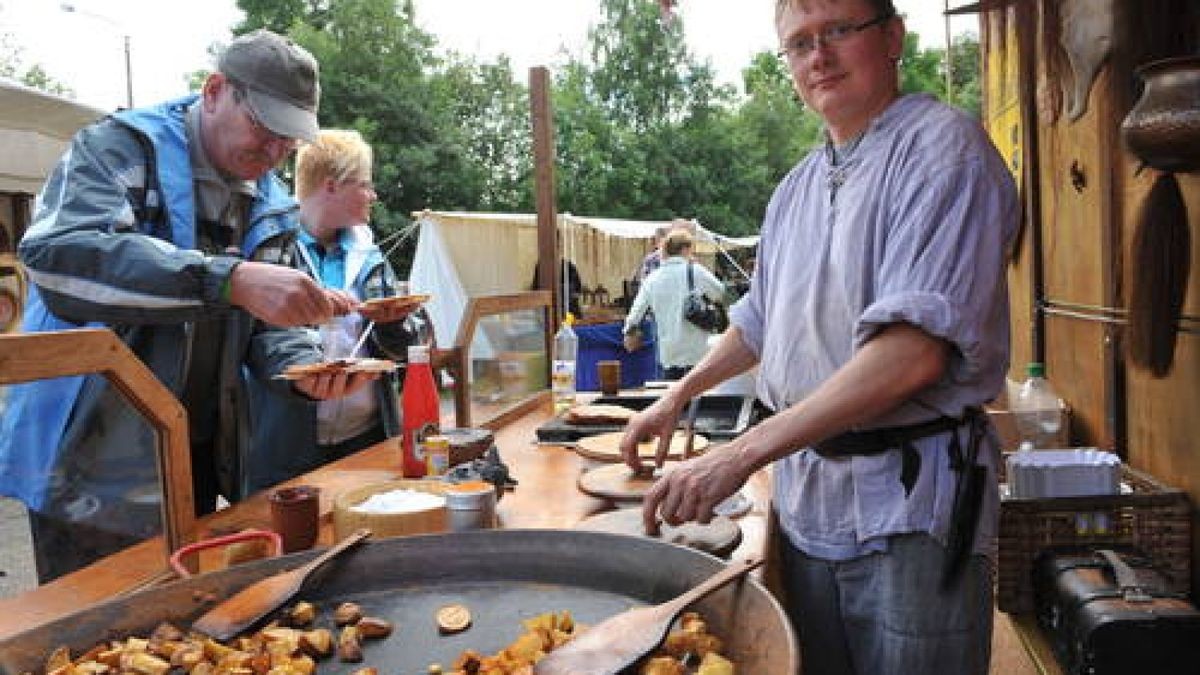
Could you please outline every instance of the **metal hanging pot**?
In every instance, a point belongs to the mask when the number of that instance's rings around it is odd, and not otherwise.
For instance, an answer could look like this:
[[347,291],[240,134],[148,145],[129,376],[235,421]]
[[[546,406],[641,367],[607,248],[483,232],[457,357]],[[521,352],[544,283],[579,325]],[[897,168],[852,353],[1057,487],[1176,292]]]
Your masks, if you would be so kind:
[[1122,123],[1121,131],[1125,144],[1132,153],[1145,164],[1157,169],[1170,172],[1188,172],[1200,169],[1200,56],[1184,56],[1155,61],[1140,67],[1136,72],[1145,85],[1142,95]]
[[1191,238],[1186,204],[1174,173],[1200,170],[1200,56],[1185,56],[1150,62],[1136,71],[1145,83],[1143,94],[1122,123],[1121,131],[1126,146],[1144,164],[1160,171],[1138,213],[1131,250],[1133,261],[1130,284],[1128,349],[1131,362],[1156,377],[1164,377],[1171,371],[1177,335],[1177,326],[1187,292],[1190,269]]

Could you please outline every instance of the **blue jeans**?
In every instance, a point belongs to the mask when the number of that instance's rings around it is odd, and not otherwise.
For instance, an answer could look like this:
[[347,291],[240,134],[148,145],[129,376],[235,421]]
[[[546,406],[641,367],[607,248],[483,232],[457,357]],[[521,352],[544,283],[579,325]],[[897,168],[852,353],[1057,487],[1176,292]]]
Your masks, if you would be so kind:
[[984,556],[972,556],[953,587],[944,593],[939,588],[945,549],[927,534],[908,534],[891,537],[888,552],[845,561],[831,561],[811,557],[794,548],[781,532],[780,548],[783,560],[783,580],[787,594],[789,615],[799,634],[804,675],[987,675],[989,668],[993,612],[991,565]]

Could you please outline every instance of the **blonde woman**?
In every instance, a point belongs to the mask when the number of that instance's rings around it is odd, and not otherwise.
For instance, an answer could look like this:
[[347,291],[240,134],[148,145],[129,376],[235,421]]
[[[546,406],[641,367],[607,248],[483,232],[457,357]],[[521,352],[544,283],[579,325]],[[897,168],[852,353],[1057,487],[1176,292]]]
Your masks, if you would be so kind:
[[[399,280],[377,245],[368,222],[377,195],[372,182],[373,152],[357,130],[322,130],[315,142],[301,147],[296,158],[295,185],[301,228],[292,249],[291,263],[329,289],[343,291],[359,301],[405,293],[407,285]],[[251,419],[285,420],[280,425],[255,425],[252,457],[245,470],[247,493],[296,476],[400,433],[396,378],[388,373],[372,385],[344,397],[330,400],[297,402],[277,396],[265,386],[254,387],[253,409],[275,406],[291,406],[292,415],[254,415]],[[424,312],[388,317],[391,321],[377,323],[364,346],[354,355],[379,357],[404,362],[408,345],[431,342],[431,327]],[[367,322],[358,313],[350,313],[323,325],[317,331],[327,359],[349,356]]]

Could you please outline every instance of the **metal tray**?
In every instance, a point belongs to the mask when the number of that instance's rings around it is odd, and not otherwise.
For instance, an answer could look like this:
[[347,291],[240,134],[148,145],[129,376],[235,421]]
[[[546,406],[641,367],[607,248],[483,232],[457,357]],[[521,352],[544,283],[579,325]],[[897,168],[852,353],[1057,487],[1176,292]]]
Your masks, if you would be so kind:
[[[758,421],[754,397],[712,394],[701,396],[695,424],[696,432],[716,440],[729,440],[741,434]],[[549,443],[572,443],[583,437],[622,430],[624,425],[588,425],[572,424],[554,417],[536,430],[538,441]],[[592,403],[617,405],[640,411],[654,403],[658,397],[654,395],[621,395],[617,396],[602,396]]]
[[[346,599],[360,603],[367,614],[391,620],[397,628],[389,639],[366,642],[362,664],[342,664],[334,658],[320,662],[318,673],[347,673],[369,665],[390,673],[424,673],[432,662],[448,666],[466,648],[493,654],[524,632],[519,621],[545,612],[569,610],[577,621],[591,625],[627,608],[669,600],[719,570],[722,563],[712,556],[680,546],[640,537],[565,530],[495,530],[386,539],[361,545],[319,571],[296,597],[316,602],[321,611],[320,625],[331,626],[331,606]],[[300,565],[316,555],[311,551],[252,562],[112,600],[0,642],[0,673],[7,675],[41,671],[46,657],[58,645],[68,645],[74,655],[102,640],[137,633],[145,635],[164,619],[185,627],[209,606],[197,598],[208,592],[222,598],[269,574]],[[716,592],[696,605],[709,622],[710,630],[725,641],[724,653],[745,673],[790,675],[798,671],[798,650],[783,609],[757,580],[747,579]],[[439,635],[433,619],[436,608],[449,603],[463,603],[471,610],[474,620],[470,629],[455,635]]]

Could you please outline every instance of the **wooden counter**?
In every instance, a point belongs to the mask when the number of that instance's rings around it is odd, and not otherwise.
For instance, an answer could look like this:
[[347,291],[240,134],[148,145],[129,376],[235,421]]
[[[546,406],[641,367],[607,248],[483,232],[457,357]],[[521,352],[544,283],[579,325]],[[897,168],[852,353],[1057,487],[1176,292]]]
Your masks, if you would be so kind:
[[[496,432],[496,444],[519,485],[504,495],[496,507],[502,528],[569,529],[587,516],[612,508],[610,502],[588,496],[577,490],[576,481],[581,469],[596,465],[566,447],[534,444],[536,428],[551,415],[548,407],[520,417]],[[92,565],[26,593],[0,601],[0,640],[9,636],[125,592],[136,590],[167,569],[165,547],[160,537],[119,552]],[[316,485],[321,488],[321,545],[328,545],[332,538],[331,509],[335,494],[365,484],[399,477],[400,456],[396,441],[384,442],[287,483]],[[269,511],[265,491],[199,521],[202,539],[248,528],[269,529]],[[739,557],[765,548],[769,486],[765,473],[753,477],[745,491],[755,505],[750,513],[739,519],[744,539],[732,556]]]
[[[575,485],[580,471],[596,464],[561,446],[535,444],[535,429],[551,415],[547,407],[516,419],[496,433],[496,444],[519,485],[500,500],[497,509],[501,528],[571,528],[583,518],[610,508],[610,503],[581,493]],[[148,540],[30,592],[0,601],[0,639],[128,591],[138,590],[166,568],[165,548],[161,539]],[[352,487],[398,477],[399,451],[395,441],[385,442],[288,483],[318,485],[321,489],[321,545],[328,545],[332,538],[331,512],[333,496]],[[1007,675],[1061,675],[1031,619],[996,613],[991,673]],[[202,537],[226,534],[248,528],[269,529],[269,511],[264,492],[200,520]],[[764,550],[767,540],[769,481],[766,471],[757,473],[744,489],[754,506],[750,513],[738,519],[744,537],[733,558]]]

